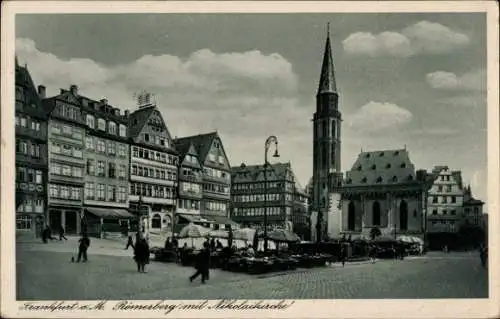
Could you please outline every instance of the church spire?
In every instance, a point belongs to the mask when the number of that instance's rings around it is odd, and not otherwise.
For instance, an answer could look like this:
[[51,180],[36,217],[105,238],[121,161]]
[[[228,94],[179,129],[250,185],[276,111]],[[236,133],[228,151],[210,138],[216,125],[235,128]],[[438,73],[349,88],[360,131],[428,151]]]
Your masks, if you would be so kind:
[[327,28],[327,36],[323,60],[319,85],[318,90],[318,94],[325,93],[337,93],[336,83],[334,71],[334,67],[331,49],[330,36],[330,24],[328,21]]

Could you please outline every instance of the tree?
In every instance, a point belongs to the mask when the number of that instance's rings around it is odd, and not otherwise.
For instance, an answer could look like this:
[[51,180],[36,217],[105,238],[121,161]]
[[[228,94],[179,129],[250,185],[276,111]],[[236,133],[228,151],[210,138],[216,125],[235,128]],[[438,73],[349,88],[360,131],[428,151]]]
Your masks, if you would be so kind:
[[381,236],[381,230],[377,227],[375,227],[370,230],[370,236],[371,240],[373,240],[377,237]]

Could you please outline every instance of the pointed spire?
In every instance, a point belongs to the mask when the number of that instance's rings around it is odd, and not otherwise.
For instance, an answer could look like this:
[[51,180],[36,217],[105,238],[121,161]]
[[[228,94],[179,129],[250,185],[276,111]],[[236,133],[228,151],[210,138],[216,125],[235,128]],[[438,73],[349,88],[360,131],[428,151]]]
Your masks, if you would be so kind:
[[334,67],[331,49],[330,36],[330,24],[328,21],[327,28],[327,36],[325,48],[322,65],[321,74],[318,90],[318,94],[323,93],[337,93],[336,83],[334,71]]

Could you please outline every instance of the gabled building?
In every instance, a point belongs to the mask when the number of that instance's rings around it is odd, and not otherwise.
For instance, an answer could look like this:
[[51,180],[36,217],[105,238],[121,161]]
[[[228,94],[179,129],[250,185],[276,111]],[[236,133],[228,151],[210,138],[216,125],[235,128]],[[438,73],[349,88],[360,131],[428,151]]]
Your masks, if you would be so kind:
[[30,237],[39,236],[44,225],[47,202],[47,119],[46,114],[42,107],[41,99],[45,93],[45,87],[39,86],[37,90],[29,72],[27,66],[20,66],[16,57],[15,72],[15,123],[16,155],[15,159],[16,171],[16,235],[26,235]]
[[124,232],[128,227],[129,219],[133,216],[128,212],[129,204],[128,196],[129,186],[129,151],[127,126],[129,121],[120,114],[120,109],[111,106],[105,98],[98,101],[80,95],[77,86],[72,86],[72,92],[79,98],[86,125],[84,160],[86,164],[84,175],[84,205],[89,234],[100,237],[116,233]]
[[216,131],[211,133],[179,138],[174,142],[177,144],[191,144],[199,156],[199,161],[202,167],[203,173],[203,179],[202,196],[200,209],[201,217],[205,220],[204,225],[213,228],[219,228],[228,227],[233,224],[229,217],[229,213],[231,178],[230,165],[220,137]]
[[84,142],[86,125],[76,87],[72,85],[69,90],[61,89],[59,95],[44,99],[43,104],[48,116],[48,213],[47,220],[52,230],[57,232],[62,225],[68,234],[80,234],[83,214],[83,195],[85,160],[83,155],[85,146]]
[[484,228],[484,215],[483,210],[484,202],[473,197],[470,185],[464,188],[463,211],[464,217],[467,222],[471,225],[477,226],[483,228]]
[[[242,164],[238,167],[232,167],[232,188],[231,192],[232,202],[232,219],[246,227],[253,227],[260,228],[264,226],[264,218],[265,208],[267,208],[267,224],[269,228],[285,228],[291,230],[303,227],[306,222],[307,204],[307,198],[305,193],[298,186],[296,178],[292,170],[290,163],[277,163],[269,165],[267,172],[267,201],[264,192],[265,168],[261,165],[248,165]],[[294,219],[297,223],[297,227],[294,226]]]
[[341,209],[341,233],[345,234],[369,236],[370,230],[375,227],[379,228],[383,235],[390,236],[408,235],[423,236],[425,224],[425,208],[428,185],[426,170],[416,170],[410,159],[408,151],[404,149],[393,149],[368,152],[361,152],[358,156],[350,171],[347,171],[344,183],[340,189],[342,197],[339,205]]
[[148,215],[141,222],[142,231],[164,234],[172,231],[173,219],[177,204],[178,171],[179,157],[166,124],[152,97],[148,92],[138,96],[138,109],[129,115],[127,110],[124,115],[128,118],[128,123],[130,142],[130,189],[129,194],[130,208],[132,212],[139,213],[139,205],[146,205],[149,210]]
[[464,190],[461,172],[450,170],[448,166],[435,166],[430,174],[433,178],[432,185],[428,192],[428,199],[427,232],[430,233],[458,232],[460,226],[464,221],[464,213],[463,209],[464,201]]
[[190,222],[203,222],[200,209],[202,197],[203,179],[203,172],[198,153],[190,140],[186,139],[182,140],[174,140],[175,149],[179,152],[179,156],[178,193],[178,200],[175,223],[176,232],[180,231],[182,226]]

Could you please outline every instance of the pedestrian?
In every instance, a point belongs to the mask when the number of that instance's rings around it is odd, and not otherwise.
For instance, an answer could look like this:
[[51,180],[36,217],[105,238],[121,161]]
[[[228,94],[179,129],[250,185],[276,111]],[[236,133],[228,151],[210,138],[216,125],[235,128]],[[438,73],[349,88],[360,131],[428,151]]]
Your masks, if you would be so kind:
[[134,259],[137,265],[137,271],[139,272],[146,273],[145,269],[145,265],[149,263],[149,256],[150,252],[149,250],[149,246],[146,239],[142,237],[136,242],[134,250]]
[[196,271],[193,275],[189,277],[190,282],[191,282],[200,275],[201,275],[201,281],[204,285],[207,279],[208,281],[209,275],[210,253],[210,247],[208,242],[204,242],[203,246],[204,246],[202,250],[200,251],[196,257],[195,267]]
[[51,242],[52,240],[56,240],[56,238],[54,237],[52,237],[52,233],[50,228],[48,224],[47,223],[45,230],[44,228],[42,239],[44,243],[47,243],[50,238]]
[[129,234],[127,243],[125,249],[126,250],[128,250],[129,247],[133,247],[131,248],[134,249],[133,239],[131,235],[130,236]]
[[68,240],[65,236],[65,230],[62,224],[59,229],[59,240],[62,241],[63,237],[66,241]]
[[79,261],[83,259],[83,262],[87,262],[88,260],[87,252],[88,248],[90,245],[90,240],[87,235],[88,234],[83,234],[82,238],[80,238],[79,243],[79,248],[77,262],[81,262]]
[[342,264],[342,267],[346,266],[345,265],[346,256],[347,252],[346,249],[345,244],[341,244],[340,251],[340,260]]
[[212,237],[210,241],[210,250],[213,251],[214,251],[216,247],[216,243],[214,238]]
[[222,243],[218,240],[216,242],[216,249],[218,250],[223,248],[223,247]]
[[371,245],[370,247],[369,254],[370,260],[372,264],[374,264],[376,259],[377,251],[377,247],[375,245]]

